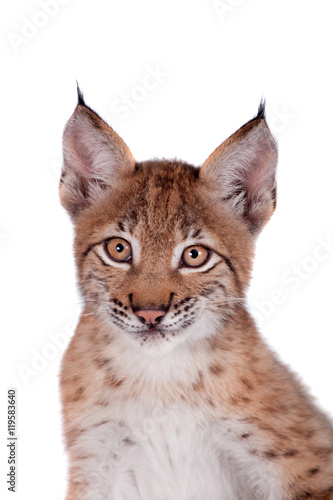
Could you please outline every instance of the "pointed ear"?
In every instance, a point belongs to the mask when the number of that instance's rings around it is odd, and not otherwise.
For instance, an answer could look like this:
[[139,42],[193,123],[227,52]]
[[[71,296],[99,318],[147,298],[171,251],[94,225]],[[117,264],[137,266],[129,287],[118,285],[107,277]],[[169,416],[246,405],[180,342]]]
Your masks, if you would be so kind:
[[74,219],[79,211],[89,205],[109,187],[115,187],[119,177],[131,172],[134,168],[135,162],[131,153],[120,137],[93,111],[85,105],[82,94],[78,88],[78,105],[65,127],[63,135],[63,168],[60,183],[60,196],[62,204]]
[[276,185],[275,176],[278,154],[277,145],[269,130],[265,118],[265,103],[261,102],[257,116],[242,127],[217,148],[209,157],[203,165],[200,171],[200,178],[215,188],[218,199],[228,205],[232,211],[244,219],[252,234],[257,234],[268,220],[275,209],[276,201]]

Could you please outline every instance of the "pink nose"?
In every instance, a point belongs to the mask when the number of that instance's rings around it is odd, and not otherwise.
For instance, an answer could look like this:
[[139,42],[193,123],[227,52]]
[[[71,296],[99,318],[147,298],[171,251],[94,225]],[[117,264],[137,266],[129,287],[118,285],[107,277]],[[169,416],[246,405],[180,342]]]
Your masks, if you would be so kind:
[[165,314],[166,313],[162,310],[140,310],[135,312],[135,313],[140,319],[143,323],[148,324],[154,324],[152,325],[159,323],[161,319]]

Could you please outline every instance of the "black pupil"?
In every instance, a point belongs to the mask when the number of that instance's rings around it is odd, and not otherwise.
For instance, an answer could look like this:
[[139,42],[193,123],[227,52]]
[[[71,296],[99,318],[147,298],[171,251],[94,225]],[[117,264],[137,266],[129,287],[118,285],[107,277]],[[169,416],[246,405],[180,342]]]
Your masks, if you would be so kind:
[[120,253],[124,250],[124,245],[122,243],[118,243],[116,246],[116,250],[119,254]]
[[195,249],[192,249],[190,252],[190,254],[191,258],[196,259],[198,257],[199,253],[199,251]]

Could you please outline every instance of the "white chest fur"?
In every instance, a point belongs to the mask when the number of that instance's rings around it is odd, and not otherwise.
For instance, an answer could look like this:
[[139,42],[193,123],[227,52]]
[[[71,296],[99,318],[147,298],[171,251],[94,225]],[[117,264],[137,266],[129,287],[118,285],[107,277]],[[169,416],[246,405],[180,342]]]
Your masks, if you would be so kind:
[[[140,499],[173,499],[186,500],[228,498],[222,496],[223,486],[221,478],[221,470],[217,446],[209,437],[208,430],[201,426],[185,408],[177,408],[169,412],[157,411],[150,417],[143,419],[141,427],[135,429],[133,441],[137,444],[129,445],[119,465],[122,470],[132,470],[137,491],[135,495],[127,498]],[[126,490],[126,484],[122,485],[123,474],[119,471],[118,481],[115,488]]]
[[[249,500],[261,498],[278,500],[282,498],[273,484],[265,486],[268,471],[260,470],[260,463],[249,463],[252,459],[248,453],[236,444],[234,436],[246,430],[243,423],[229,420],[208,426],[202,422],[202,416],[198,409],[183,405],[165,410],[158,406],[150,411],[143,411],[132,402],[128,404],[126,413],[129,417],[117,422],[100,418],[100,425],[92,425],[89,433],[82,437],[78,444],[78,450],[81,454],[89,450],[89,454],[84,466],[83,477],[90,477],[93,487],[85,500],[231,500]],[[261,487],[252,493],[250,470],[257,481],[262,474],[266,476]],[[266,490],[264,497],[259,493]],[[247,470],[247,478],[243,473]]]

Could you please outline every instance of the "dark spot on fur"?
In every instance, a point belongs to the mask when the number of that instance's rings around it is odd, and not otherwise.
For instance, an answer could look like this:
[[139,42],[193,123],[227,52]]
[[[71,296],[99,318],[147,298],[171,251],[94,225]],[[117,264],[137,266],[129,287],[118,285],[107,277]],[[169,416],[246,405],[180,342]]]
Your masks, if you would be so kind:
[[138,223],[139,215],[138,211],[134,209],[130,209],[126,215],[126,221],[127,227],[130,233],[132,233],[135,227]]
[[200,235],[201,231],[201,229],[197,229],[199,230],[195,231],[195,233],[193,233],[192,238],[194,238],[194,239],[198,237]]
[[313,430],[308,430],[310,431],[306,431],[304,435],[305,435],[306,438],[311,438],[315,435],[315,431]]
[[309,476],[311,476],[315,475],[319,472],[319,468],[316,467],[316,468],[309,469],[308,472]]
[[65,431],[65,433],[67,441],[70,446],[74,444],[80,436],[86,432],[86,429],[71,429],[67,431]]
[[101,399],[100,399],[96,401],[96,404],[100,406],[108,406],[109,402],[109,401]]
[[198,374],[198,379],[192,386],[194,391],[197,391],[203,388],[204,384],[203,379],[203,375],[202,371],[199,371]]
[[108,373],[106,377],[105,378],[105,383],[109,386],[113,388],[120,387],[118,386],[122,385],[123,381],[122,379],[118,379],[113,373]]
[[136,443],[133,440],[128,437],[127,437],[123,439],[123,443],[130,446],[130,445],[134,445]]
[[89,459],[95,457],[95,455],[91,454],[88,454],[84,455],[80,455],[75,457],[75,459],[80,460],[84,460]]
[[99,368],[102,368],[107,365],[111,362],[111,358],[100,358],[95,359],[95,361]]
[[165,191],[168,189],[172,190],[173,188],[174,180],[170,177],[160,174],[155,174],[154,180],[156,189],[157,188],[163,188],[164,192]]
[[249,382],[249,380],[244,377],[241,377],[240,379],[242,383],[247,389],[251,390],[253,389],[253,385]]
[[241,435],[241,439],[248,439],[251,435],[252,434],[246,433],[245,433]]
[[314,455],[322,458],[327,460],[328,459],[330,454],[333,452],[333,448],[319,447],[313,449],[313,453]]
[[125,231],[125,229],[124,224],[120,221],[118,221],[118,226],[121,231]]
[[109,420],[104,420],[102,421],[92,425],[91,427],[96,428],[98,427],[106,424],[109,423]]
[[218,345],[217,338],[216,336],[213,337],[208,339],[208,343],[209,349],[213,350],[213,351],[217,349]]
[[259,426],[258,427],[262,430],[274,433],[275,429],[274,429],[270,426],[268,424],[262,423],[257,425]]
[[283,456],[288,457],[292,457],[296,456],[299,452],[296,450],[292,449],[288,451],[283,454]]
[[219,375],[224,372],[224,369],[220,366],[215,364],[211,364],[209,367],[210,372],[214,374],[215,375]]
[[276,453],[275,453],[271,451],[266,451],[268,452],[264,452],[264,456],[269,459],[273,459],[276,458]]
[[62,184],[67,174],[67,172],[63,169],[61,173],[61,174],[60,178],[59,183]]
[[82,397],[84,393],[84,387],[79,387],[70,397],[65,400],[68,402],[75,402],[79,401]]

